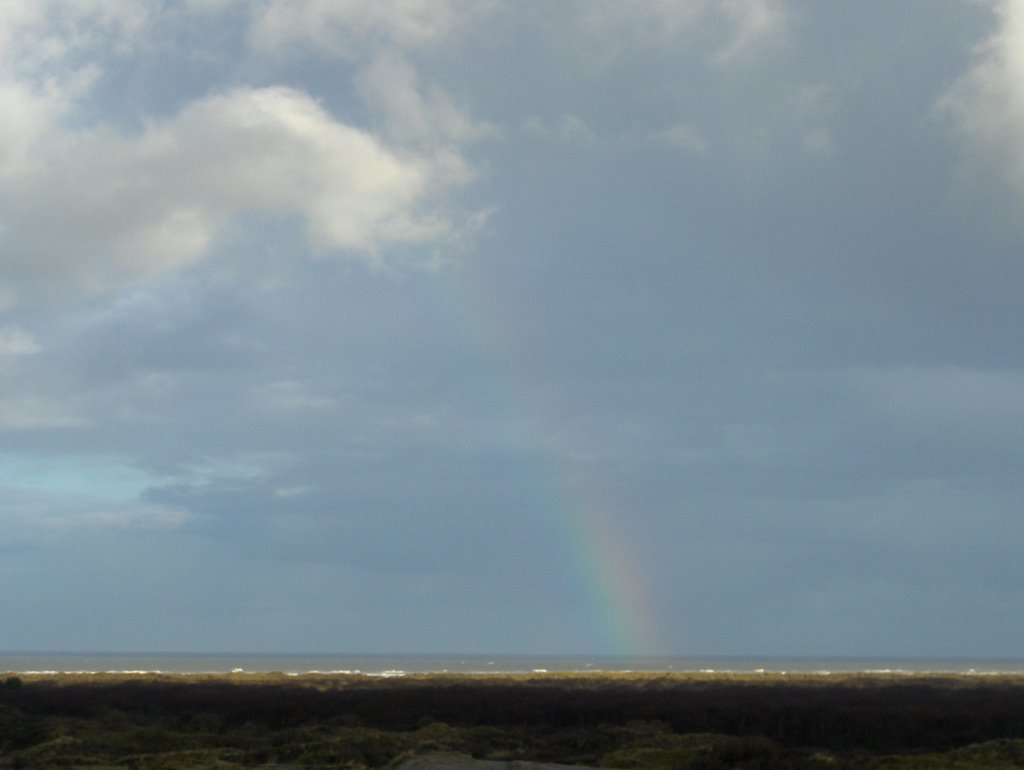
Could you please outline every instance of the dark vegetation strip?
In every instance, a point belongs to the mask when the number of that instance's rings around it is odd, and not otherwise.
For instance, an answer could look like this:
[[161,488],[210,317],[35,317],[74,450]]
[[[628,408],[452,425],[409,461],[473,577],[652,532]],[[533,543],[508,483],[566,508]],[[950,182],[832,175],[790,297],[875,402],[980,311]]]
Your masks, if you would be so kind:
[[813,746],[842,751],[941,751],[990,740],[1024,737],[1024,679],[1008,677],[799,677],[583,676],[553,675],[522,677],[417,676],[389,679],[352,676],[267,677],[146,676],[64,676],[19,678],[20,686],[0,687],[0,713],[97,720],[115,710],[138,724],[184,724],[199,714],[213,715],[225,729],[255,724],[270,730],[282,730],[328,721],[384,731],[410,731],[436,721],[463,728],[494,727],[550,731],[589,730],[643,720],[665,724],[675,733],[714,733],[738,736],[762,736],[787,747]]

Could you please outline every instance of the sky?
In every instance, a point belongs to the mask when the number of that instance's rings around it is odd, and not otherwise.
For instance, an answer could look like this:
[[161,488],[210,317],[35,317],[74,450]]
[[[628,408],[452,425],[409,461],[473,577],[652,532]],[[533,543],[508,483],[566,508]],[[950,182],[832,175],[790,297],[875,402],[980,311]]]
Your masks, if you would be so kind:
[[4,0],[0,5],[0,619],[0,650],[37,651],[1019,656],[1024,644],[1024,116],[1024,0],[674,0]]

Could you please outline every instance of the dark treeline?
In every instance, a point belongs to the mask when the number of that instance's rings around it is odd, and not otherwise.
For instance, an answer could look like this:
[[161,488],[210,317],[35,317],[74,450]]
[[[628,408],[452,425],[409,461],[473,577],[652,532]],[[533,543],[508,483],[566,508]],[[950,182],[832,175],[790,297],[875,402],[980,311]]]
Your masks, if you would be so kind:
[[435,722],[461,727],[514,727],[542,731],[583,730],[640,721],[659,722],[677,733],[713,733],[738,736],[762,736],[784,746],[813,746],[839,750],[893,751],[942,750],[997,739],[1024,737],[1024,686],[1016,680],[894,678],[802,679],[700,679],[684,677],[551,676],[518,678],[429,676],[382,679],[358,677],[304,677],[295,679],[150,677],[80,679],[54,678],[30,679],[18,687],[0,688],[0,707],[29,716],[57,716],[93,719],[115,710],[136,720],[182,725],[199,714],[214,715],[225,728],[254,723],[272,731],[325,721],[389,731],[410,731]]

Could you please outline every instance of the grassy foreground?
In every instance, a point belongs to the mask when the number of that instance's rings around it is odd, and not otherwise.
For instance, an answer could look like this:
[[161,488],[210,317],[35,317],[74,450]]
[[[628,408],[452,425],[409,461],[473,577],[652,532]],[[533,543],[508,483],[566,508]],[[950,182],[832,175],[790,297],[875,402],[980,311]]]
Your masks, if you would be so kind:
[[1024,768],[1024,677],[934,677],[895,675],[739,675],[672,674],[414,675],[389,679],[352,675],[61,675],[17,676],[0,674],[0,768],[132,768],[137,770],[191,768],[390,768],[417,754],[450,750],[485,759],[526,760],[631,768],[842,770],[846,768]]

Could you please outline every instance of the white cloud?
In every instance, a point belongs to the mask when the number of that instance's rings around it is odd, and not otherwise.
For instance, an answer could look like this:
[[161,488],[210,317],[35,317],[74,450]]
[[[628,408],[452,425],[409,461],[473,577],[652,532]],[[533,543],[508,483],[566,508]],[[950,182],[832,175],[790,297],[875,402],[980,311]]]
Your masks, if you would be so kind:
[[573,114],[567,114],[547,119],[534,115],[529,116],[523,123],[523,129],[528,134],[542,139],[590,145],[598,143],[599,137],[584,120]]
[[441,146],[474,140],[494,133],[496,129],[492,126],[472,120],[456,106],[448,94],[434,84],[425,85],[418,71],[408,59],[392,52],[378,55],[356,78],[357,88],[364,101],[381,116],[389,138],[404,145]]
[[995,33],[977,49],[973,67],[940,99],[939,108],[953,117],[958,128],[972,149],[1000,170],[1006,181],[1024,197],[1024,0],[997,0],[993,4],[997,25]]
[[781,0],[721,0],[717,3],[706,0],[634,0],[628,3],[617,0],[579,0],[578,14],[582,26],[590,36],[601,40],[601,55],[625,55],[637,47],[660,46],[676,47],[684,38],[694,41],[707,34],[700,26],[706,23],[724,27],[726,41],[718,44],[710,56],[710,62],[719,65],[726,65],[741,60],[778,42],[787,30],[787,15]]
[[132,0],[77,0],[73,4],[62,0],[5,0],[0,6],[0,56],[8,66],[22,73],[48,71],[57,63],[64,63],[74,55],[89,49],[103,48],[105,53],[122,53],[131,50],[144,38],[148,25],[159,9],[154,3],[139,3]]
[[651,141],[668,146],[681,151],[700,154],[706,152],[708,148],[707,142],[693,123],[685,122],[680,122],[663,129],[653,132],[649,137]]
[[216,2],[194,0],[179,7],[119,0],[86,0],[75,2],[11,0],[0,5],[0,239],[5,258],[0,283],[0,309],[7,311],[29,300],[102,290],[193,264],[209,255],[224,227],[246,212],[300,224],[315,251],[348,253],[379,264],[390,246],[434,243],[463,236],[444,211],[444,192],[468,182],[474,174],[456,146],[488,129],[465,118],[443,91],[429,84],[398,54],[377,56],[360,78],[375,95],[370,104],[386,117],[387,138],[339,121],[306,92],[287,87],[241,88],[195,99],[173,116],[151,121],[133,136],[95,123],[89,101],[111,57],[139,50],[160,24],[184,19],[179,13],[216,13],[235,5],[251,19],[254,39],[272,47],[309,45],[322,32],[325,50],[338,54],[349,39],[366,56],[380,46],[419,46],[444,37],[468,18],[458,1],[398,0],[391,2]]
[[836,102],[835,86],[822,82],[804,84],[797,88],[788,98],[788,113],[796,131],[801,133],[800,144],[804,152],[810,155],[822,156],[831,154],[835,150],[833,135],[828,125]]
[[5,116],[0,125],[0,174],[16,173],[22,170],[43,143],[52,138],[58,123],[72,110],[74,105],[92,84],[96,76],[96,69],[87,67],[77,72],[47,79],[39,83],[0,75],[0,112]]
[[804,151],[810,155],[828,155],[833,151],[834,145],[831,133],[827,128],[819,127],[808,131],[802,136],[801,145]]
[[488,14],[497,5],[489,0],[271,0],[252,9],[249,43],[257,53],[285,55],[316,55],[349,59],[357,63],[354,85],[390,143],[427,152],[434,158],[435,166],[456,183],[463,184],[473,175],[455,146],[496,132],[493,126],[471,119],[438,84],[423,77],[412,57],[452,44],[480,18]]
[[239,0],[185,0],[185,7],[186,11],[196,14],[214,14],[222,12],[234,5],[238,4]]
[[0,112],[5,118],[0,124],[0,171],[19,161],[37,144],[47,139],[56,123],[70,112],[78,101],[88,93],[101,71],[95,60],[100,57],[127,53],[141,43],[157,10],[155,5],[122,0],[83,0],[71,3],[54,0],[5,0],[0,6]]
[[259,50],[274,52],[305,51],[313,50],[346,58],[354,58],[382,47],[397,48],[405,50],[430,48],[446,40],[458,29],[477,16],[487,12],[494,3],[475,0],[270,0],[254,12],[250,36],[253,46]]
[[15,356],[31,355],[40,352],[40,347],[32,335],[15,326],[0,327],[0,355]]
[[727,43],[714,54],[713,61],[717,64],[728,64],[750,55],[779,42],[786,31],[786,15],[784,7],[778,0],[720,0],[719,8],[730,23],[731,37]]
[[335,401],[330,397],[320,394],[311,384],[292,380],[285,380],[258,386],[252,392],[258,406],[271,411],[283,411],[287,412],[330,409],[335,406]]
[[587,33],[600,38],[625,40],[638,37],[649,42],[669,42],[694,27],[709,6],[708,0],[636,0],[627,4],[616,0],[581,0],[578,4],[578,15]]
[[375,261],[389,244],[435,241],[455,234],[452,224],[429,205],[447,186],[464,182],[468,176],[453,153],[438,158],[397,155],[370,134],[336,120],[305,92],[281,87],[243,88],[196,101],[167,121],[152,123],[140,136],[126,137],[100,131],[77,136],[68,134],[47,154],[40,153],[27,165],[0,176],[3,219],[0,240],[11,255],[7,279],[45,292],[62,283],[93,291],[135,277],[152,275],[193,263],[206,255],[220,227],[234,215],[251,210],[275,217],[299,216],[313,245],[321,251],[347,251]]
[[25,395],[21,396],[0,397],[0,430],[32,430],[50,428],[86,428],[92,423],[69,405],[61,401],[43,396]]

